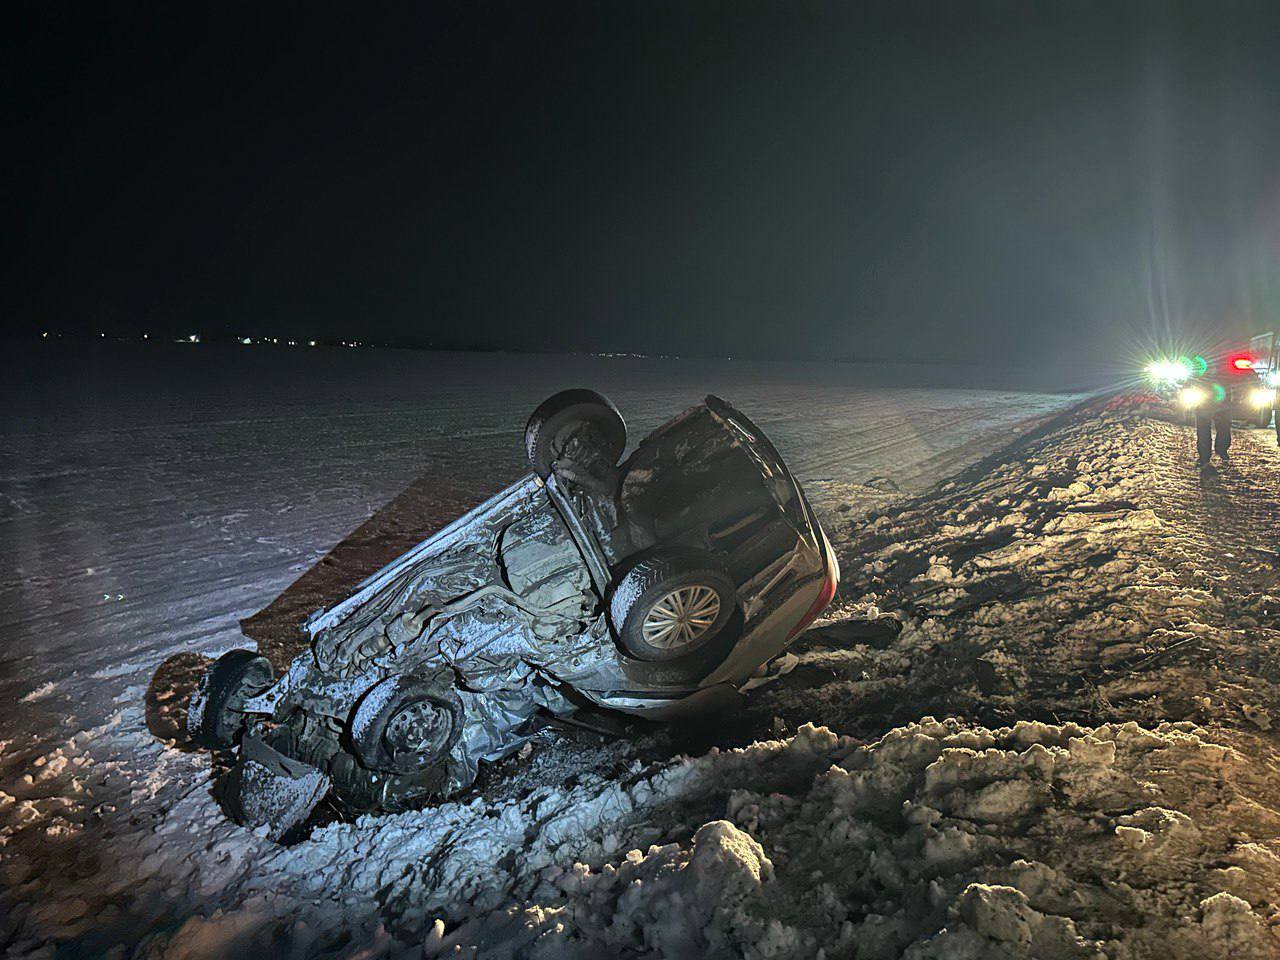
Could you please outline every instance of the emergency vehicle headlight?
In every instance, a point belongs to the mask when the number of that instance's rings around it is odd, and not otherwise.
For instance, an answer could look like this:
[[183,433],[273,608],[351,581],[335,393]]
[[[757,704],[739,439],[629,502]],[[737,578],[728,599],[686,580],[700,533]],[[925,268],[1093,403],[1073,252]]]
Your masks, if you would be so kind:
[[1164,360],[1151,363],[1146,368],[1146,373],[1153,381],[1176,382],[1187,379],[1191,372],[1189,367],[1183,360]]
[[1207,400],[1208,396],[1205,390],[1196,386],[1189,386],[1182,389],[1178,395],[1178,399],[1181,406],[1188,409],[1192,409],[1201,405]]
[[1255,408],[1260,409],[1266,409],[1272,407],[1274,403],[1277,392],[1273,389],[1262,387],[1252,389],[1249,395],[1250,404]]

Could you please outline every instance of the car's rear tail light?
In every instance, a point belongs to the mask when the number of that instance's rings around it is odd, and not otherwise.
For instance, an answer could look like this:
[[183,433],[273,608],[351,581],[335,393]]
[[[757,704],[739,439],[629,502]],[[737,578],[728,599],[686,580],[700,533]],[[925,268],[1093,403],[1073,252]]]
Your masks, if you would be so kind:
[[804,630],[822,613],[832,600],[835,594],[837,585],[835,573],[830,567],[826,572],[826,578],[819,594],[811,606],[787,635],[785,642],[788,642]]
[[1241,371],[1253,369],[1253,361],[1251,357],[1245,356],[1233,358],[1232,363],[1233,368]]

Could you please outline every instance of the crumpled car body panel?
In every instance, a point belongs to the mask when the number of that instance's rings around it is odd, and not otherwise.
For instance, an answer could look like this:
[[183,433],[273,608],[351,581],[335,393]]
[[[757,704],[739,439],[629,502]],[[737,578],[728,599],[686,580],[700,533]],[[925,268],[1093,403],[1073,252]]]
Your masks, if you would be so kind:
[[[660,718],[716,700],[714,687],[732,691],[783,649],[830,601],[839,575],[834,553],[797,484],[760,430],[726,403],[712,397],[650,434],[620,467],[616,497],[607,498],[557,477],[524,477],[368,578],[342,602],[312,615],[305,625],[311,645],[269,689],[245,701],[245,712],[262,718],[254,736],[269,740],[273,750],[323,771],[339,804],[355,810],[398,809],[426,796],[453,793],[473,782],[481,763],[508,755],[526,742],[536,714],[569,715],[585,703]],[[724,558],[741,600],[738,625],[711,649],[676,663],[635,660],[615,641],[600,580],[645,551],[672,544],[708,550]],[[397,773],[367,768],[352,749],[354,718],[376,714],[374,699],[408,676],[461,718],[446,759],[428,771]]]

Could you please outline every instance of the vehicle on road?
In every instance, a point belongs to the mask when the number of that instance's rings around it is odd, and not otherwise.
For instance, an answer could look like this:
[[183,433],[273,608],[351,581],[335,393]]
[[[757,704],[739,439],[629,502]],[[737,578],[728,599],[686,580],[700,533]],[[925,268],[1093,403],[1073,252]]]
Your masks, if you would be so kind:
[[1267,385],[1253,366],[1255,361],[1247,353],[1226,358],[1217,365],[1217,370],[1181,386],[1178,395],[1178,401],[1181,407],[1193,416],[1211,415],[1219,408],[1228,410],[1231,420],[1266,428],[1271,423],[1276,395],[1275,388]]
[[628,439],[623,419],[607,398],[588,390],[569,390],[548,398],[530,417],[524,437],[532,472],[368,578],[345,600],[312,615],[304,626],[310,644],[279,678],[257,652],[235,649],[213,662],[191,700],[187,726],[194,742],[217,750],[239,745],[239,761],[227,779],[226,804],[233,816],[278,838],[304,820],[325,795],[347,811],[395,810],[472,784],[481,765],[511,755],[548,723],[600,708],[660,719],[716,709],[766,663],[780,654],[832,601],[840,575],[833,550],[796,480],[761,430],[727,402],[711,396],[651,433],[619,464]]
[[1189,422],[1197,416],[1226,407],[1233,421],[1264,427],[1271,423],[1280,379],[1273,348],[1274,334],[1253,338],[1249,350],[1222,355],[1209,360],[1199,356],[1157,361],[1147,365],[1146,372],[1149,388],[1158,397],[1166,401]]

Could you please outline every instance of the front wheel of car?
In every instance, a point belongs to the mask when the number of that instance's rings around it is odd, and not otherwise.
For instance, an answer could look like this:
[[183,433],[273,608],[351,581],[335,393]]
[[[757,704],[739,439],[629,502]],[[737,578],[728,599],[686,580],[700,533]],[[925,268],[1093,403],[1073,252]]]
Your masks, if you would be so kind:
[[367,692],[357,706],[350,724],[350,736],[355,755],[363,766],[372,770],[405,775],[420,773],[443,759],[459,736],[461,724],[460,708],[435,684],[410,676],[398,675],[382,681]]
[[192,697],[188,707],[187,729],[192,741],[199,746],[211,749],[222,749],[232,746],[246,725],[245,701],[267,689],[274,680],[273,668],[266,658],[249,650],[239,649],[224,653],[209,667]]
[[627,434],[624,420],[614,405],[600,393],[586,389],[571,389],[555,394],[538,406],[527,422],[525,436],[527,457],[535,473],[546,480],[557,463],[574,463],[589,470],[616,465],[626,446]]
[[610,608],[611,619],[620,645],[630,656],[647,661],[670,661],[703,650],[716,641],[729,623],[738,604],[734,583],[713,555],[695,551],[658,554],[640,561],[623,576],[613,591]]

